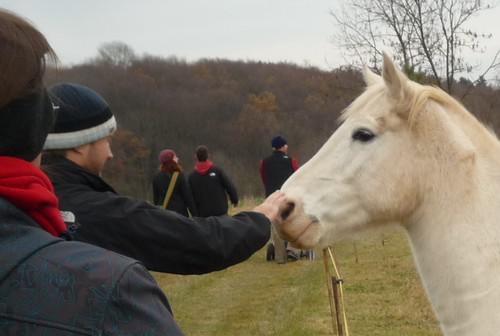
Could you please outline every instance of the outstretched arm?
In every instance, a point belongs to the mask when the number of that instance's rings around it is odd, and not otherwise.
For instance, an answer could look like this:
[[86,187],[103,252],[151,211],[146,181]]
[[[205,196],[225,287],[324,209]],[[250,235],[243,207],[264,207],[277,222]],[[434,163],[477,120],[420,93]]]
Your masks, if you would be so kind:
[[72,209],[81,226],[75,234],[75,239],[99,246],[133,258],[140,261],[150,270],[161,272],[180,274],[201,274],[224,269],[247,259],[267,243],[270,233],[270,220],[264,215],[257,212],[242,212],[234,216],[219,216],[203,218],[197,217],[188,218],[177,213],[154,206],[146,202],[110,193],[88,193],[78,201],[87,204],[85,209],[69,203],[72,199],[65,199],[62,209]]

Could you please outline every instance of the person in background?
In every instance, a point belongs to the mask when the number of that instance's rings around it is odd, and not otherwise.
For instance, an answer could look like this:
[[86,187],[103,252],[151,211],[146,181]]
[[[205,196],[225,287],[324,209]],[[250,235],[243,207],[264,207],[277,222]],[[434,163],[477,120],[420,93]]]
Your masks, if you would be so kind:
[[187,217],[191,214],[191,216],[196,216],[197,212],[194,203],[192,194],[187,181],[183,173],[178,157],[174,151],[170,149],[165,149],[160,152],[159,156],[160,166],[160,170],[155,176],[152,183],[153,191],[153,198],[154,204],[176,212]]
[[0,334],[8,336],[29,335],[75,336],[80,335],[105,335],[109,336],[128,335],[182,335],[172,316],[168,301],[144,266],[135,260],[92,245],[68,240],[67,229],[59,211],[57,198],[50,180],[40,169],[40,154],[48,132],[52,128],[56,108],[42,82],[46,57],[56,57],[45,37],[27,21],[12,13],[0,9],[0,237]]
[[[288,145],[286,140],[282,135],[277,135],[271,139],[272,154],[259,162],[259,171],[265,190],[266,197],[270,195],[274,192],[280,189],[283,184],[298,168],[298,161],[288,156]],[[272,238],[272,242],[268,247],[267,260],[275,259],[279,263],[285,263],[287,260],[294,261],[298,260],[300,256],[300,250],[295,249],[287,246],[287,242],[282,240],[273,229],[271,234]]]
[[222,168],[215,166],[209,158],[208,149],[206,145],[201,145],[196,148],[195,156],[197,161],[195,165],[194,171],[190,173],[188,180],[194,197],[196,207],[198,210],[199,216],[204,217],[226,215],[228,212],[228,195],[233,206],[237,206],[238,202],[238,195],[234,185]]
[[260,161],[259,168],[260,174],[265,190],[266,197],[273,193],[275,191],[280,189],[283,184],[288,178],[291,175],[298,169],[298,161],[288,156],[288,145],[286,139],[280,135],[274,136],[271,141],[271,145],[273,150],[271,155]]
[[240,212],[236,215],[204,218],[194,217],[188,218],[172,211],[166,210],[141,200],[119,194],[100,177],[107,161],[113,157],[110,145],[111,137],[117,126],[116,121],[107,102],[96,92],[87,87],[71,83],[61,83],[50,88],[50,93],[59,105],[58,113],[54,129],[48,136],[46,141],[43,168],[51,179],[60,201],[60,208],[64,211],[66,223],[71,229],[74,239],[97,245],[141,261],[147,268],[154,271],[179,274],[201,274],[223,269],[248,259],[251,255],[265,245],[268,239],[271,221],[278,220],[278,207],[284,203],[283,195],[266,200],[251,211]]

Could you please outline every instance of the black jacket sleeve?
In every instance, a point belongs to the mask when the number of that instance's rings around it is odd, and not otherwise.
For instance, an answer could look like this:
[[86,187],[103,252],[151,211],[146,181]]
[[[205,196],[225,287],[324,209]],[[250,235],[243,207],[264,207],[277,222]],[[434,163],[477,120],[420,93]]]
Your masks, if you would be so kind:
[[220,178],[221,176],[222,182],[222,183],[225,189],[229,196],[231,203],[236,206],[238,204],[239,198],[238,200],[238,195],[236,189],[234,185],[230,179],[222,169],[218,167]]
[[122,275],[118,282],[117,282],[109,300],[102,326],[102,333],[106,336],[135,335],[144,335],[159,336],[170,335],[175,336],[183,334],[175,322],[172,315],[170,307],[166,298],[149,273],[139,264],[135,263],[130,266]]
[[181,274],[201,274],[223,269],[247,259],[266,244],[270,235],[270,222],[264,215],[254,212],[242,212],[232,217],[224,216],[201,218],[196,217],[188,218],[171,211],[165,210],[142,201],[110,192],[98,192],[80,187],[72,190],[70,185],[66,190],[60,189],[60,194],[61,210],[72,210],[81,226],[74,235],[75,239],[90,243],[122,254],[141,261],[147,268],[154,271]]
[[179,184],[180,191],[187,207],[189,210],[191,214],[191,216],[197,216],[198,214],[197,210],[192,193],[191,189],[184,174],[180,173],[179,178],[178,184]]

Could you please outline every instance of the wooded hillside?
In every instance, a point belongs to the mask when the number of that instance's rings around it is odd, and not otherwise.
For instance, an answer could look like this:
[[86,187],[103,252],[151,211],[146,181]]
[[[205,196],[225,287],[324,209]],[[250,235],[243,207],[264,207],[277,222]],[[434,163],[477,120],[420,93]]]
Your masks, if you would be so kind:
[[[47,71],[47,85],[67,81],[87,85],[101,94],[108,102],[117,118],[120,130],[113,140],[114,160],[107,165],[105,178],[121,192],[151,200],[151,180],[158,167],[157,155],[162,148],[173,148],[177,153],[186,172],[191,171],[194,163],[194,148],[202,143],[208,146],[214,162],[224,168],[236,185],[240,195],[261,196],[263,191],[258,172],[258,161],[271,152],[270,138],[278,133],[285,136],[289,143],[289,154],[304,164],[338,126],[337,120],[341,112],[364,88],[360,72],[353,69],[339,69],[328,72],[313,68],[305,68],[290,64],[272,64],[257,62],[238,62],[223,60],[202,60],[195,63],[188,63],[179,59],[146,56],[123,62],[114,62],[101,57],[76,66]],[[459,83],[455,93],[470,110],[495,130],[500,130],[500,91],[483,83],[470,89],[470,83]]]

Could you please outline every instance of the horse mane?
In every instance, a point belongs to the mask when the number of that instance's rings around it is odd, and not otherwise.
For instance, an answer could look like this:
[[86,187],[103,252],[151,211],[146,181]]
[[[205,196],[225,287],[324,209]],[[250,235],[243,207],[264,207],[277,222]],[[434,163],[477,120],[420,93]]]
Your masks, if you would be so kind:
[[491,131],[487,128],[457,100],[441,89],[436,87],[412,83],[411,88],[412,94],[412,98],[407,102],[405,107],[408,112],[408,124],[410,129],[416,127],[417,121],[426,110],[431,102],[433,102],[444,108],[450,117],[457,122],[466,134],[468,134],[470,140],[477,143],[485,143],[489,145],[493,142],[498,146],[498,140],[495,133]]
[[418,85],[412,85],[412,97],[407,104],[404,104],[408,112],[408,122],[411,129],[414,125],[420,114],[424,111],[430,101],[434,102],[443,107],[450,107],[447,110],[458,116],[463,117],[469,116],[469,121],[474,120],[478,122],[476,118],[472,116],[468,110],[459,102],[441,89],[433,86],[425,86],[417,84]]

